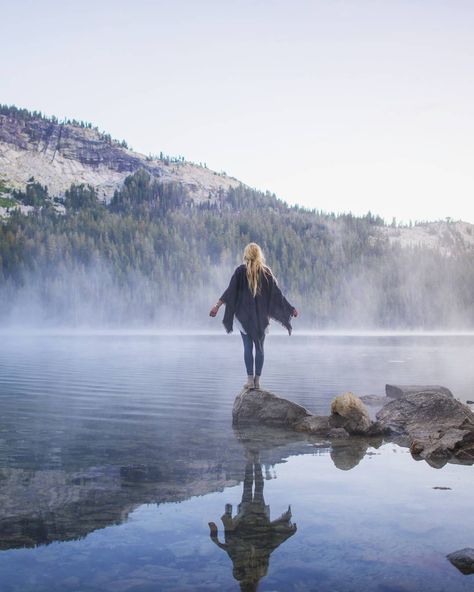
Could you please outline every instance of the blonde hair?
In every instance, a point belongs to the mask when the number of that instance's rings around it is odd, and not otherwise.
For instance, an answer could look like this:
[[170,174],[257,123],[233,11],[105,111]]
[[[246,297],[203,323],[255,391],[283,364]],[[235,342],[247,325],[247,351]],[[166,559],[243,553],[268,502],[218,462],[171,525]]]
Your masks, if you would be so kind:
[[251,293],[255,297],[260,288],[260,284],[261,271],[266,275],[272,275],[270,268],[265,263],[265,258],[259,245],[255,243],[249,243],[245,248],[243,257],[246,268],[246,273],[249,286]]

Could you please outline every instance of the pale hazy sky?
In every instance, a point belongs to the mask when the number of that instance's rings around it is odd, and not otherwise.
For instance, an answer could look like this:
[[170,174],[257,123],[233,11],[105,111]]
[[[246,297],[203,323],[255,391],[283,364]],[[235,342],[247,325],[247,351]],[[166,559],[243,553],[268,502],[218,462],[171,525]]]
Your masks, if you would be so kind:
[[289,202],[330,211],[374,212],[390,220],[458,218],[474,222],[474,0],[194,0],[141,0],[1,1],[0,102],[90,121],[141,152],[178,154],[228,173],[259,189],[268,189]]

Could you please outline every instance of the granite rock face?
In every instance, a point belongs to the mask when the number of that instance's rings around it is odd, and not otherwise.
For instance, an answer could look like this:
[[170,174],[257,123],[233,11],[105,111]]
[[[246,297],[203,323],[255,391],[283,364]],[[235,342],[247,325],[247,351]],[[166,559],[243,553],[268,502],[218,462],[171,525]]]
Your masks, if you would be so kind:
[[108,201],[112,198],[114,191],[122,186],[125,178],[138,170],[145,170],[149,175],[162,181],[179,183],[195,203],[214,203],[219,200],[222,192],[241,184],[237,179],[185,161],[174,161],[146,156],[134,151],[95,128],[45,119],[33,116],[24,118],[19,116],[0,114],[0,169],[8,187],[23,190],[29,178],[34,177],[37,182],[48,186],[49,196],[61,196],[73,184],[90,184],[95,188],[100,199]]

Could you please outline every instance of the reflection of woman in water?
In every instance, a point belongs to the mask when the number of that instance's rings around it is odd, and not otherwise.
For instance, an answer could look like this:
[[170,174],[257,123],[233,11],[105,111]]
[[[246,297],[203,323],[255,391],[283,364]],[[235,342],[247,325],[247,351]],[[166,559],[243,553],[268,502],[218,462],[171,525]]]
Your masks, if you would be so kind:
[[[262,251],[257,243],[249,243],[244,249],[244,263],[236,268],[228,287],[210,312],[210,316],[215,317],[221,305],[226,305],[223,323],[228,333],[232,332],[234,316],[241,333],[244,347],[244,358],[247,374],[247,381],[244,388],[258,388],[264,360],[264,345],[265,333],[271,317],[280,322],[291,333],[292,328],[290,322],[291,316],[295,317],[299,314],[294,307],[284,297],[270,268],[266,265]],[[254,373],[254,359],[253,350],[255,346],[255,376]]]
[[[226,551],[233,563],[233,577],[240,582],[241,590],[247,592],[256,591],[261,578],[267,574],[271,553],[283,542],[296,532],[297,526],[291,523],[291,507],[276,520],[270,521],[270,507],[264,504],[263,489],[264,483],[261,465],[256,454],[254,459],[246,464],[242,501],[239,505],[237,515],[232,518],[232,505],[227,503],[224,514],[221,518],[224,528],[225,543],[221,543],[218,538],[218,530],[215,523],[209,522],[211,538],[215,544]],[[253,483],[256,487],[253,492]]]

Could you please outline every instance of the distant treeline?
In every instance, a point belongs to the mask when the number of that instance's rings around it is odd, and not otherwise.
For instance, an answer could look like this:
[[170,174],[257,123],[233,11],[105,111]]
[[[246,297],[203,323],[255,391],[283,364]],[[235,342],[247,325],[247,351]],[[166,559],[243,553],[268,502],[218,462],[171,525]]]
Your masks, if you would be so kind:
[[218,199],[197,206],[179,184],[158,182],[142,170],[129,177],[107,206],[99,201],[92,186],[72,186],[62,199],[67,214],[57,213],[46,188],[32,181],[24,192],[16,192],[15,199],[36,207],[28,216],[15,211],[0,224],[0,251],[1,311],[5,318],[31,303],[30,311],[43,311],[45,317],[71,322],[87,321],[84,316],[95,314],[94,322],[157,323],[167,316],[176,319],[204,318],[208,308],[222,292],[235,266],[240,263],[244,245],[253,240],[261,245],[269,263],[288,297],[301,312],[301,322],[316,327],[445,328],[474,327],[472,296],[474,292],[474,268],[471,255],[462,251],[449,256],[427,248],[404,248],[389,243],[379,230],[384,221],[374,216],[330,215],[288,206],[268,193],[262,193],[243,186],[223,191]]

